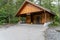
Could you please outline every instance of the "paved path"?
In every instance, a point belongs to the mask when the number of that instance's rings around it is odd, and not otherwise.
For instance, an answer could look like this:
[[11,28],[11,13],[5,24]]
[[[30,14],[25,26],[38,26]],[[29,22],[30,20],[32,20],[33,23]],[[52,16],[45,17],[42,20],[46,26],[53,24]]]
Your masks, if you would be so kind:
[[46,33],[45,31],[46,35],[45,33],[46,40],[60,40],[60,27],[57,26],[57,27],[47,29]]
[[0,28],[0,40],[45,40],[44,34],[45,36],[44,32],[47,28],[48,27],[44,27],[41,25],[31,25],[27,24],[29,25],[25,24],[21,24],[19,25],[15,25],[8,28]]

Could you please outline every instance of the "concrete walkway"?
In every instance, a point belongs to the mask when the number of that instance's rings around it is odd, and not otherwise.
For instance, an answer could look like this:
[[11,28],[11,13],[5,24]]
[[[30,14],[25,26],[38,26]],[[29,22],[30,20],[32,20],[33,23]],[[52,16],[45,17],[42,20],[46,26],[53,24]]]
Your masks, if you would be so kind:
[[12,26],[11,26],[7,28],[0,28],[0,40],[45,40],[45,36],[44,38],[45,33],[44,32],[47,28],[48,27],[43,27],[43,25],[36,25],[24,24],[20,24]]

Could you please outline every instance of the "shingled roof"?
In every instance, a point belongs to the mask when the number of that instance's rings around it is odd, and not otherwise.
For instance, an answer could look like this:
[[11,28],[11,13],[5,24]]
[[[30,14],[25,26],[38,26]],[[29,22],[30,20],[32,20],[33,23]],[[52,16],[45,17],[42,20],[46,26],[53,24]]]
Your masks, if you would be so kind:
[[55,13],[48,9],[41,6],[35,4],[30,1],[26,0],[24,2],[17,12],[16,16],[19,14],[23,6],[27,3],[28,3],[40,9],[44,9],[43,10],[48,12],[54,15],[57,15]]

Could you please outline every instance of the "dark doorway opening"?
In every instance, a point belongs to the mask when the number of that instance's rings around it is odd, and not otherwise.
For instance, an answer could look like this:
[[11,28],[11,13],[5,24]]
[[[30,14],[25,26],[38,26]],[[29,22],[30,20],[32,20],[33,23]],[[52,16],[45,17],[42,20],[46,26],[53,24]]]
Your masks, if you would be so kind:
[[40,24],[40,16],[37,16],[36,19],[36,24]]

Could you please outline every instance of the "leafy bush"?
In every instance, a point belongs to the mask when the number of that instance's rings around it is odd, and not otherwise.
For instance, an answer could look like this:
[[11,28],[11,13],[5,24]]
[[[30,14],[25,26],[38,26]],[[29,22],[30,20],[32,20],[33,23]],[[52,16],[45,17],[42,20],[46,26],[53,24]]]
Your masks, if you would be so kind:
[[19,21],[17,17],[12,17],[14,18],[10,19],[10,23],[14,24],[19,22],[17,21]]

